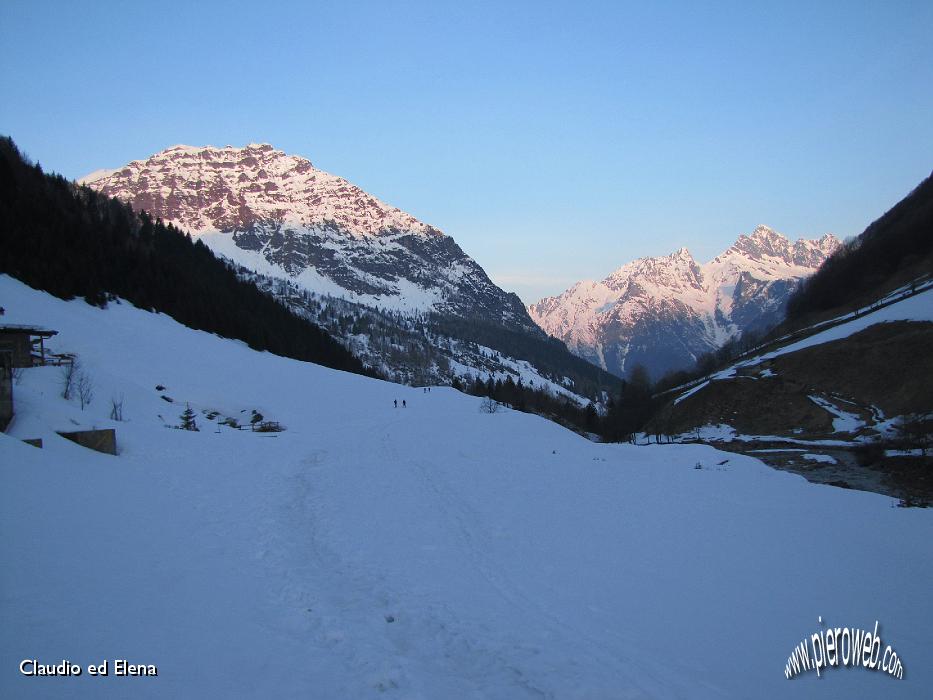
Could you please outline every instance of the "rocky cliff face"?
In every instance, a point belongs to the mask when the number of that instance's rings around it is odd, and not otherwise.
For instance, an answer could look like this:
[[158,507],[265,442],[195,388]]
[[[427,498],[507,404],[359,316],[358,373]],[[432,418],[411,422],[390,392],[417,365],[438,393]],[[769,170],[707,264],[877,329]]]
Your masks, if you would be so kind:
[[500,290],[450,236],[373,197],[343,178],[318,170],[306,159],[286,154],[267,144],[252,144],[242,148],[176,146],[116,170],[98,171],[84,178],[82,183],[131,203],[138,210],[144,210],[199,237],[216,252],[259,272],[287,278],[314,292],[329,294],[385,309],[412,313],[432,311],[497,321],[509,327],[539,333],[517,296]]
[[818,239],[792,241],[765,226],[758,226],[751,235],[743,235],[728,250],[703,266],[697,263],[686,248],[666,257],[645,258],[626,264],[601,281],[581,281],[559,296],[546,298],[528,308],[532,317],[546,332],[566,342],[573,352],[622,377],[636,365],[643,364],[655,379],[670,370],[690,366],[699,355],[746,331],[764,328],[780,320],[788,297],[800,279],[813,273],[840,243],[832,234]]

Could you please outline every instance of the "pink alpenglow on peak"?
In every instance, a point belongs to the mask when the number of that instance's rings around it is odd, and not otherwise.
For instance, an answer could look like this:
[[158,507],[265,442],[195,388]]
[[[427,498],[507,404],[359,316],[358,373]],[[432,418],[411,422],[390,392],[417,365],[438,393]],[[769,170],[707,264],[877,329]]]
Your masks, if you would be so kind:
[[114,170],[97,171],[81,181],[104,194],[118,198],[195,236],[218,254],[247,269],[274,278],[283,279],[309,291],[404,314],[435,312],[490,318],[516,330],[540,334],[520,300],[496,286],[481,267],[443,232],[384,202],[341,177],[319,170],[306,158],[287,154],[267,143],[253,143],[243,147],[227,147],[177,145]]
[[334,224],[353,236],[376,236],[402,230],[422,235],[440,235],[439,231],[384,203],[342,178],[317,169],[305,158],[288,155],[269,144],[250,144],[244,147],[227,147],[175,145],[145,159],[134,161],[119,169],[95,172],[79,181],[107,194],[130,202],[135,208],[157,213],[164,220],[197,235],[208,232],[244,229],[256,222],[272,219],[299,226]]
[[547,333],[564,341],[573,352],[617,375],[625,376],[637,364],[644,365],[655,378],[669,370],[689,367],[700,354],[712,350],[748,330],[757,330],[778,321],[787,299],[800,280],[814,273],[841,242],[829,233],[816,240],[801,239],[793,242],[767,226],[759,225],[748,235],[743,235],[727,250],[706,264],[698,264],[685,247],[667,256],[642,258],[624,265],[599,282],[580,282],[558,296],[545,298],[527,308],[534,321]]

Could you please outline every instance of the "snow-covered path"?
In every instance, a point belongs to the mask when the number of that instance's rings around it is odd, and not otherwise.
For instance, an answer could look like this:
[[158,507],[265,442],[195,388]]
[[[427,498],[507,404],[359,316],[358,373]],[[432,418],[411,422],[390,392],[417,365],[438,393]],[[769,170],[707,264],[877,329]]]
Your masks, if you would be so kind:
[[[933,512],[892,507],[892,498],[814,485],[741,456],[690,445],[640,447],[593,444],[543,419],[510,411],[484,415],[473,398],[437,387],[429,394],[259,353],[121,304],[104,311],[55,300],[0,276],[0,297],[11,322],[36,321],[57,329],[56,348],[77,351],[95,380],[98,397],[86,412],[60,398],[55,368],[29,370],[15,388],[19,413],[7,436],[0,433],[0,611],[0,697],[523,698],[926,697],[933,683],[927,657],[932,644]],[[879,628],[904,661],[904,681],[845,667],[787,682],[782,671],[792,647],[819,627],[818,615],[828,624]],[[22,658],[90,664],[117,658],[158,665],[159,678],[25,678],[16,669]],[[175,423],[184,403],[245,417],[253,407],[289,428],[274,436],[216,428],[199,412],[200,433],[166,429],[158,416]],[[75,423],[118,428],[119,457],[91,453],[53,434]],[[129,423],[107,420],[108,398],[124,393]],[[35,436],[46,442],[39,451],[15,438]]]

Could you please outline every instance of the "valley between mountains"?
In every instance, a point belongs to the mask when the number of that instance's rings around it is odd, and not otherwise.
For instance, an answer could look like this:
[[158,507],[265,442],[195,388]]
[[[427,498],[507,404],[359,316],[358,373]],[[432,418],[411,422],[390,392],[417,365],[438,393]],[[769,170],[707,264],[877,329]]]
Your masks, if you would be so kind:
[[[224,148],[179,146],[76,183],[46,172],[5,139],[0,142],[0,370],[5,425],[0,437],[0,596],[0,696],[29,698],[648,698],[848,697],[925,698],[929,696],[933,517],[930,476],[933,304],[933,180],[926,180],[855,239],[790,240],[762,225],[705,264],[686,251],[627,263],[601,282],[584,282],[529,307],[497,285],[451,237],[297,157],[263,144]],[[903,664],[903,679],[874,668],[837,668],[788,680],[792,652],[817,629],[876,626]],[[16,670],[23,664],[88,666],[108,659],[158,667],[151,677],[35,677]]]

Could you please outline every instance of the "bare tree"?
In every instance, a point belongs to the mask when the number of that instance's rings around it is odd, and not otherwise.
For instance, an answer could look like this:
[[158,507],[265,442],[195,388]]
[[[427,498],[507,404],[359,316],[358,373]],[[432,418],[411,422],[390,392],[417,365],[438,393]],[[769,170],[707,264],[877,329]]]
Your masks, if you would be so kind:
[[123,414],[124,396],[121,392],[119,399],[112,397],[111,400],[111,406],[110,419],[123,422]]
[[921,414],[908,414],[900,418],[894,425],[902,448],[909,450],[918,449],[922,456],[926,456],[927,451],[933,444],[933,416],[929,415],[925,416]]
[[66,400],[70,400],[76,387],[77,378],[81,368],[78,358],[75,355],[69,363],[63,365],[61,371],[62,397]]
[[78,394],[81,410],[93,400],[93,383],[88,374],[84,371],[80,371],[77,376],[76,387]]
[[498,412],[500,404],[495,400],[489,397],[485,397],[481,403],[480,408],[481,413],[487,413],[492,414]]

